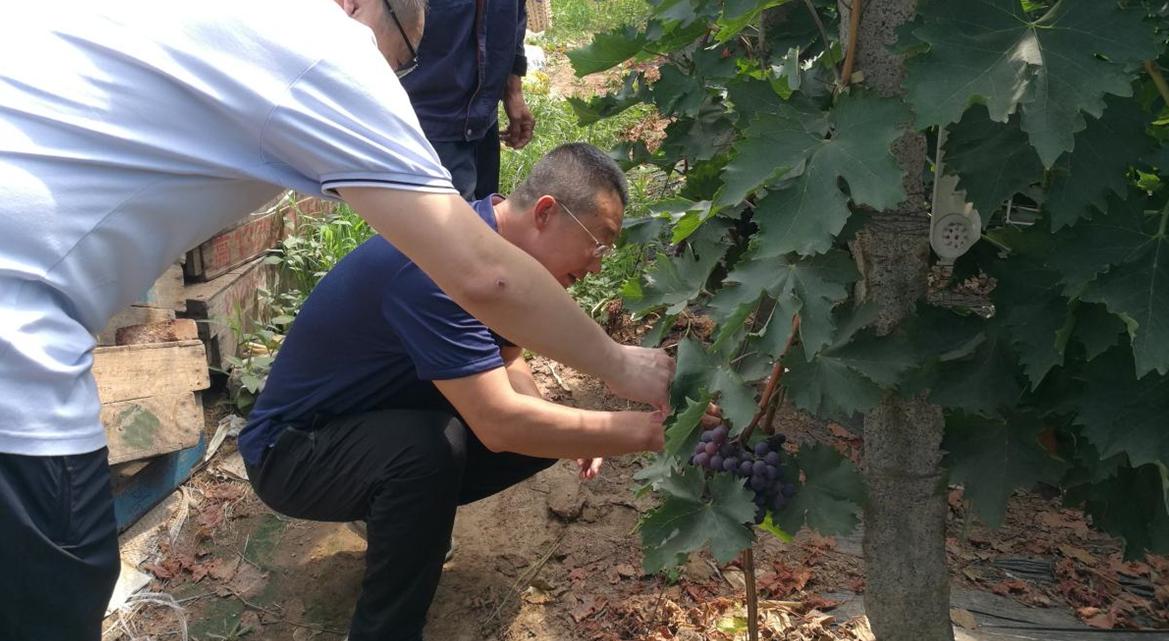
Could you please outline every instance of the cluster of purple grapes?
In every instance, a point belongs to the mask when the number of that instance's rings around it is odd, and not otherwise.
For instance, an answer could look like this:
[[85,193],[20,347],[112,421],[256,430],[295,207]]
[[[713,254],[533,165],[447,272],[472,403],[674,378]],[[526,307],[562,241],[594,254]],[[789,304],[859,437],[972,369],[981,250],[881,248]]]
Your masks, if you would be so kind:
[[784,508],[797,491],[794,478],[789,478],[788,470],[782,463],[781,450],[786,438],[781,434],[776,434],[756,443],[751,449],[745,449],[739,445],[728,442],[728,430],[724,424],[703,432],[691,458],[691,463],[711,472],[725,472],[747,479],[748,486],[755,492],[754,502],[756,506],[755,523],[762,524],[768,510],[777,511]]

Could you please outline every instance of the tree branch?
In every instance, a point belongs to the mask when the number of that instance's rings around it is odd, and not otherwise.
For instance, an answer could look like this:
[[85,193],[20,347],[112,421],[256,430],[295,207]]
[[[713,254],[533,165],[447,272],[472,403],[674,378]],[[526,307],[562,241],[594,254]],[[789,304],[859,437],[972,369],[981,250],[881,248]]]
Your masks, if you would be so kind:
[[861,0],[852,0],[852,7],[850,11],[850,26],[846,54],[842,73],[840,78],[838,78],[838,86],[841,91],[849,85],[853,72],[858,38],[857,35],[859,28],[861,9]]
[[771,405],[772,398],[776,391],[783,372],[782,359],[790,349],[797,337],[800,325],[800,317],[796,314],[792,319],[792,330],[781,354],[777,357],[762,396],[759,402],[758,409],[752,420],[740,434],[738,438],[741,443],[745,443],[762,418],[768,413]]

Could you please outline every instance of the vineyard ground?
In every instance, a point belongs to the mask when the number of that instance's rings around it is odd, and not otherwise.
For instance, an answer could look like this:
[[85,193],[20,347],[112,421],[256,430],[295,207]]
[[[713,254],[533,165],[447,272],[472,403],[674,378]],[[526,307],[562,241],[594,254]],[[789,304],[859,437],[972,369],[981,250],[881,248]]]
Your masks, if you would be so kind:
[[[734,564],[719,568],[704,554],[695,557],[673,580],[643,576],[635,525],[653,499],[634,496],[638,456],[608,460],[598,480],[580,483],[570,462],[563,462],[506,492],[460,509],[455,526],[456,553],[446,568],[428,620],[427,638],[441,641],[520,640],[742,639],[742,571]],[[149,591],[169,593],[184,605],[191,639],[239,639],[269,641],[342,639],[362,577],[364,541],[343,524],[307,522],[279,517],[260,502],[246,483],[221,472],[236,453],[230,443],[188,485],[193,507],[174,544],[165,548]],[[1129,625],[1169,628],[1169,561],[1161,557],[1130,564],[1120,562],[1118,541],[1089,530],[1082,517],[1035,493],[1015,495],[1004,527],[992,531],[967,519],[960,491],[952,490],[948,554],[953,574],[955,617],[961,638],[982,641],[1031,638],[1059,641],[1100,638],[1096,629]],[[803,532],[790,544],[765,536],[756,546],[756,569],[763,605],[763,638],[823,640],[872,638],[861,620],[864,579],[859,534],[837,540]],[[537,357],[532,364],[543,392],[556,401],[588,408],[625,409],[630,405],[610,395],[600,382]],[[787,408],[776,421],[796,442],[825,441],[856,457],[863,443],[846,426],[815,421]],[[182,639],[174,609],[144,603],[124,618],[137,638]],[[132,639],[109,618],[105,640]],[[1149,639],[1150,635],[1112,630],[1110,640]],[[225,411],[212,402],[206,419],[211,430]]]

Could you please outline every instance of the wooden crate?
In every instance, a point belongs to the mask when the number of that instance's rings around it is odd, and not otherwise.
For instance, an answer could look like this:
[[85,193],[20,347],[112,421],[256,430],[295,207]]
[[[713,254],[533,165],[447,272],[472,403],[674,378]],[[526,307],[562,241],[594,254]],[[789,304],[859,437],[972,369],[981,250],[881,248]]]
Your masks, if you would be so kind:
[[188,281],[203,282],[216,278],[266,253],[277,245],[284,236],[283,216],[277,200],[263,210],[252,214],[235,225],[220,232],[188,253],[183,269]]
[[540,33],[550,28],[552,17],[550,0],[526,0],[527,20],[527,29],[533,32]]
[[197,321],[199,334],[206,346],[207,363],[211,368],[223,369],[228,357],[239,355],[238,333],[266,320],[269,311],[260,302],[259,289],[275,290],[278,268],[274,265],[266,264],[264,258],[258,258],[210,281],[187,285],[186,290],[187,304],[186,317]]
[[193,446],[145,461],[127,463],[113,467],[111,471],[115,515],[119,532],[124,531],[188,479],[201,461],[206,450],[206,440],[200,436]]
[[198,340],[180,340],[175,342],[103,347],[95,348],[93,370],[101,403],[101,419],[106,429],[110,463],[115,464],[160,455],[193,446],[198,441],[203,425],[202,407],[197,392],[208,387],[210,383],[203,344]]

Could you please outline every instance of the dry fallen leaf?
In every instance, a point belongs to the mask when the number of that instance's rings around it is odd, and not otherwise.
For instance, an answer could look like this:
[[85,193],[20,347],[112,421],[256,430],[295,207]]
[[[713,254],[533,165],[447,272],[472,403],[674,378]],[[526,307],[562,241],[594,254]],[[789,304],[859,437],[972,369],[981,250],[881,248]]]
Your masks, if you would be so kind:
[[966,629],[972,630],[978,628],[975,616],[969,610],[958,608],[951,608],[950,613],[951,621],[955,624]]

